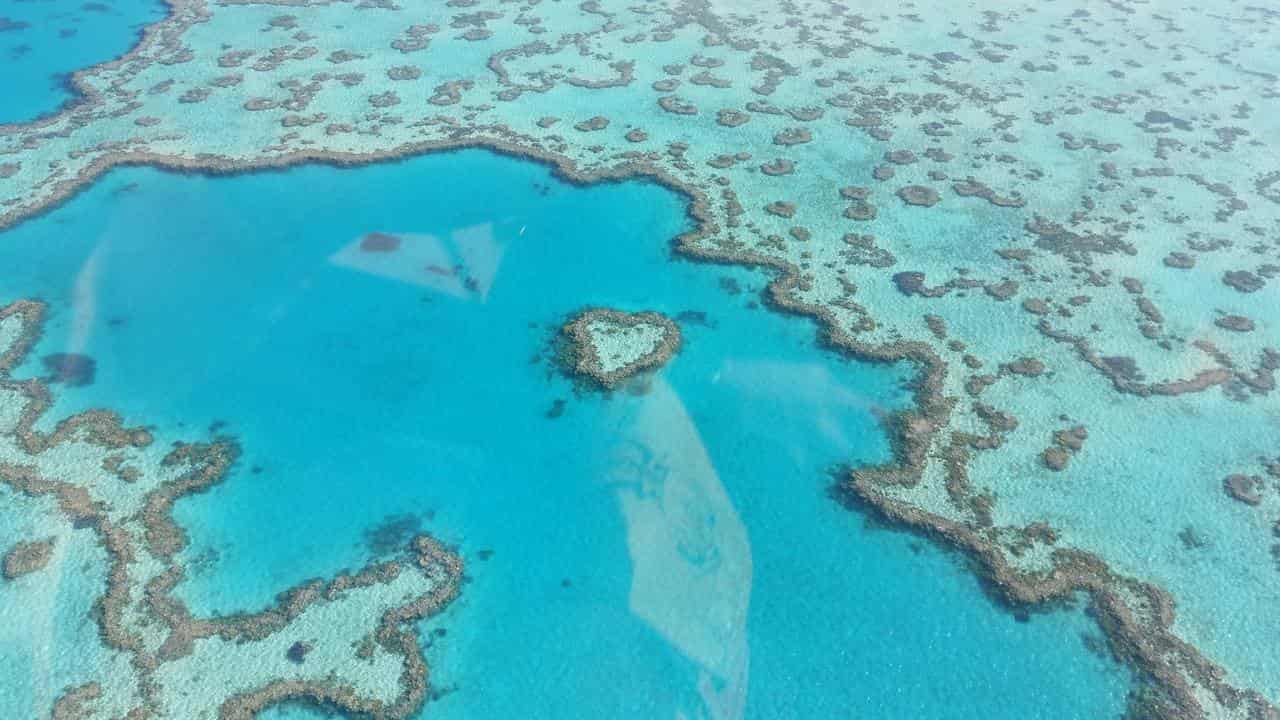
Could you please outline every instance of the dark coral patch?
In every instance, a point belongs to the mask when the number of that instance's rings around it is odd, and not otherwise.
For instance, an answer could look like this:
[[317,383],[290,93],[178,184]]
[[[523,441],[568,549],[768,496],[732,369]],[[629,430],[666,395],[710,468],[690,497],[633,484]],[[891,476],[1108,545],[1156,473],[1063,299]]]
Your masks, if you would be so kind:
[[311,643],[301,641],[297,641],[291,645],[286,654],[287,658],[292,662],[296,664],[301,664],[305,661],[305,657],[313,648]]
[[1229,271],[1223,274],[1223,283],[1242,293],[1250,293],[1258,291],[1264,286],[1265,281],[1253,272],[1247,271]]
[[70,386],[85,386],[91,384],[94,380],[96,372],[96,363],[92,358],[86,355],[73,353],[54,353],[41,358],[45,369],[52,374],[51,381],[64,383]]
[[1232,474],[1223,479],[1223,490],[1231,497],[1240,502],[1253,506],[1260,505],[1262,500],[1260,492],[1263,485],[1261,477],[1239,474]]
[[1221,328],[1236,332],[1250,332],[1255,329],[1255,325],[1254,321],[1246,317],[1238,315],[1226,315],[1216,319],[1214,324]]
[[393,235],[377,232],[371,232],[363,237],[360,243],[360,250],[364,252],[375,253],[381,253],[392,252],[398,249],[401,243],[400,239]]
[[794,172],[795,162],[786,159],[780,158],[760,166],[761,172],[769,176],[778,176],[789,175]]
[[940,198],[939,193],[935,190],[927,186],[917,185],[909,185],[898,189],[897,196],[909,205],[925,207],[930,207],[936,204]]
[[54,545],[52,538],[34,542],[23,542],[19,543],[6,553],[1,563],[4,578],[11,580],[44,568],[52,557]]

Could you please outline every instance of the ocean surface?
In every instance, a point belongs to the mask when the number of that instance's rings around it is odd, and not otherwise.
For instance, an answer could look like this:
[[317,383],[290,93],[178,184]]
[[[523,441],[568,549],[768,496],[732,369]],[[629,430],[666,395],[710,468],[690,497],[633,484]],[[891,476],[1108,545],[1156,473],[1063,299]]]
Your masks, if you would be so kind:
[[4,0],[0,5],[0,62],[3,66],[3,99],[0,103],[0,124],[23,122],[54,113],[63,104],[78,97],[67,81],[71,73],[113,59],[129,50],[145,26],[164,17],[165,5],[158,0],[92,0],[84,2],[68,2],[64,0]]
[[[0,362],[24,316],[3,314],[21,299],[48,304],[39,340],[19,368],[0,367],[0,464],[84,487],[136,553],[120,582],[97,525],[0,474],[0,564],[26,541],[50,540],[47,565],[0,584],[0,718],[49,718],[58,701],[101,684],[78,718],[117,718],[144,701],[161,717],[213,720],[245,689],[307,679],[390,699],[404,687],[395,648],[360,654],[378,617],[440,578],[338,593],[254,643],[204,637],[163,660],[149,687],[140,668],[182,633],[147,600],[165,569],[186,571],[172,592],[197,618],[265,611],[292,587],[397,559],[419,532],[439,538],[466,563],[460,595],[413,629],[423,646],[431,690],[418,718],[1119,718],[1172,698],[1214,720],[1271,710],[1280,697],[1280,393],[1280,176],[1273,159],[1280,140],[1280,12],[1243,0],[1206,7],[1117,2],[846,3],[713,0],[698,3],[322,2],[0,0]],[[916,524],[964,528],[1030,586],[1076,550],[1097,561],[1087,579],[1117,596],[1135,620],[1110,639],[1154,643],[1169,652],[1123,665],[1112,656],[1086,596],[1031,609],[1002,606],[981,584],[976,560],[882,521],[835,488],[855,470],[893,461],[885,415],[915,408],[916,365],[855,360],[822,342],[817,324],[766,302],[770,271],[683,257],[672,240],[695,226],[684,195],[645,179],[577,185],[529,159],[479,149],[421,152],[462,138],[557,158],[589,176],[636,161],[705,197],[702,253],[744,253],[793,268],[800,280],[785,297],[823,310],[846,335],[876,353],[911,343],[947,367],[930,408],[929,450],[908,482],[861,486],[866,502],[918,512]],[[570,375],[562,326],[586,309],[662,313],[684,338],[675,357],[608,392]],[[240,457],[217,485],[179,500],[171,511],[189,541],[172,561],[155,548],[137,502],[169,473],[159,459],[173,446],[218,439],[236,442]],[[13,428],[22,403],[9,378],[47,380],[52,402],[38,429],[88,409],[111,409],[155,439],[114,459],[70,442],[33,454]],[[144,649],[104,642],[100,599],[114,581],[132,593],[120,623]],[[258,713],[269,720],[311,720],[341,711],[290,700]],[[1149,605],[1137,587],[1168,593],[1174,618]],[[69,74],[83,69],[98,100],[78,99]]]
[[[7,299],[41,297],[52,309],[44,334],[20,376],[43,376],[42,356],[82,352],[97,363],[92,384],[55,387],[56,403],[47,420],[92,407],[114,408],[166,441],[234,435],[244,453],[223,484],[179,503],[175,515],[192,540],[182,557],[192,570],[177,591],[197,615],[261,609],[288,585],[363,564],[420,529],[458,546],[470,578],[457,602],[420,628],[438,697],[420,715],[437,718],[749,717],[1094,718],[1119,716],[1131,685],[1128,671],[1090,650],[1101,637],[1081,606],[1020,618],[990,601],[961,560],[918,538],[882,528],[830,497],[836,467],[884,462],[890,454],[877,414],[909,404],[910,367],[856,363],[818,347],[814,324],[760,307],[766,274],[673,257],[671,239],[689,226],[682,198],[646,181],[573,187],[536,164],[476,149],[351,170],[316,166],[214,179],[143,168],[117,169],[65,205],[0,235],[0,288]],[[594,306],[662,312],[678,321],[685,344],[667,366],[631,388],[607,394],[575,388],[554,363],[552,340],[572,312]],[[49,671],[31,659],[48,643],[65,659],[97,640],[90,627],[75,638],[37,628],[0,643],[4,703],[21,709]],[[403,240],[391,254],[362,251],[360,240],[375,231]],[[65,583],[55,603],[84,603],[78,584]],[[265,717],[309,717],[314,711],[287,706]],[[0,583],[0,616],[20,611]]]

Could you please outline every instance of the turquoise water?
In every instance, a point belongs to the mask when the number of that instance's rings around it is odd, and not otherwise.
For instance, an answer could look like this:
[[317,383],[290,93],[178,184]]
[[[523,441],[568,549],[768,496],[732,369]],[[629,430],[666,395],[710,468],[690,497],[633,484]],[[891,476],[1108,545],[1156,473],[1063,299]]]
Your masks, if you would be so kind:
[[[199,614],[259,609],[289,584],[362,564],[400,530],[421,527],[458,546],[471,576],[459,600],[423,628],[434,688],[446,692],[423,717],[771,717],[1094,718],[1120,715],[1129,685],[1127,672],[1089,652],[1081,638],[1098,632],[1079,608],[1019,619],[989,602],[962,564],[913,537],[877,529],[827,496],[832,467],[884,461],[889,451],[875,412],[904,405],[909,368],[857,364],[816,348],[813,325],[758,308],[764,275],[672,259],[668,240],[687,226],[679,197],[643,182],[577,188],[556,181],[544,167],[475,150],[353,170],[317,167],[216,179],[144,169],[120,169],[55,211],[0,235],[0,288],[5,298],[40,297],[51,303],[50,324],[22,374],[43,374],[40,357],[57,352],[84,353],[97,361],[93,384],[59,388],[54,417],[93,406],[117,408],[132,422],[153,424],[163,441],[232,433],[245,453],[224,484],[179,504],[176,515],[193,540],[185,555],[193,571],[177,592]],[[576,392],[551,364],[547,345],[566,316],[586,305],[659,311],[678,319],[685,347],[645,388],[608,394]],[[358,241],[372,230],[402,237],[396,253],[362,253]],[[10,642],[0,659],[12,668],[31,648]],[[34,683],[15,673],[5,685]]]
[[54,112],[64,103],[73,99],[75,94],[65,78],[78,70],[113,59],[128,51],[145,25],[162,19],[165,5],[157,0],[94,0],[89,2],[62,0],[3,0],[0,4],[0,72],[3,77],[3,99],[0,103],[0,124],[26,121]]
[[107,671],[127,671],[127,658],[102,648],[92,609],[106,580],[107,556],[90,532],[70,532],[70,524],[57,512],[55,503],[47,497],[39,500],[18,496],[6,487],[0,490],[0,547],[8,548],[19,541],[57,536],[67,539],[44,572],[16,581],[0,581],[0,661],[5,669],[0,687],[0,708],[8,718],[48,717],[48,709],[65,686],[82,683],[87,665]]

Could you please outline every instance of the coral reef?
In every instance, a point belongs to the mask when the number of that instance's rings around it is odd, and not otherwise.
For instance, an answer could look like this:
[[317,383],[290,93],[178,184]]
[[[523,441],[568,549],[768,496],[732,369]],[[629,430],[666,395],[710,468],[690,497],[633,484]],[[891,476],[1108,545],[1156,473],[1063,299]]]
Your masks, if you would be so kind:
[[560,329],[567,343],[561,361],[574,376],[587,379],[606,389],[612,388],[643,371],[660,367],[665,364],[678,352],[681,342],[681,331],[672,320],[656,312],[629,313],[610,309],[591,309],[578,314]]
[[[819,2],[630,6],[623,3],[538,4],[535,10],[484,0],[409,9],[385,3],[361,3],[362,33],[335,31],[334,17],[354,2],[291,2],[286,22],[277,3],[176,1],[127,56],[74,75],[80,101],[35,122],[0,127],[0,228],[55,206],[115,166],[146,163],[186,171],[228,173],[314,162],[352,165],[462,147],[484,147],[549,164],[573,183],[646,177],[687,194],[696,229],[674,241],[682,257],[757,267],[774,274],[766,297],[777,310],[817,318],[824,344],[865,361],[911,361],[920,367],[915,411],[891,418],[898,464],[854,472],[841,487],[860,507],[967,551],[1004,598],[1018,605],[1089,593],[1113,651],[1141,670],[1154,689],[1135,698],[1152,717],[1275,717],[1280,659],[1247,640],[1267,629],[1272,539],[1248,513],[1271,511],[1266,493],[1256,511],[1222,497],[1222,477],[1274,451],[1277,277],[1280,273],[1280,177],[1262,161],[1276,134],[1276,92],[1262,49],[1280,17],[1258,5],[1231,1],[1221,8],[1159,8],[1126,1],[1053,7],[1000,1],[978,12],[930,1],[907,13],[889,2],[851,9]],[[1235,551],[1188,569],[1178,532],[1189,523],[1228,536]],[[127,450],[144,436],[94,414],[73,427]],[[167,563],[181,536],[157,520],[141,552]],[[285,683],[244,691],[246,707],[310,687]],[[227,463],[231,451],[216,443],[171,461]],[[92,706],[101,690],[88,684],[59,706]],[[289,668],[318,667],[320,646],[295,666],[284,650],[272,654]],[[161,516],[173,499],[162,491],[148,501]],[[1052,517],[1052,533],[1023,531]],[[395,69],[410,58],[421,74]],[[85,490],[62,501],[78,508]],[[1170,519],[1171,503],[1191,514]]]
[[[200,443],[178,442],[161,452],[149,431],[126,427],[118,416],[106,411],[91,411],[60,420],[50,434],[35,428],[51,402],[48,387],[42,380],[14,380],[9,373],[24,360],[40,333],[45,306],[21,300],[0,309],[0,481],[27,497],[52,496],[67,533],[92,532],[108,558],[107,580],[94,614],[106,650],[127,657],[130,677],[105,677],[111,668],[84,667],[85,683],[66,689],[51,711],[55,718],[160,717],[252,717],[263,708],[283,701],[308,699],[376,717],[405,718],[421,706],[427,695],[427,667],[411,622],[437,613],[456,597],[463,576],[459,556],[426,534],[413,537],[395,557],[328,580],[311,580],[281,593],[276,604],[261,611],[213,618],[197,618],[171,593],[187,572],[177,558],[187,539],[169,515],[176,500],[220,482],[239,456],[236,441],[223,437]],[[49,561],[57,537],[22,542],[3,558],[6,579],[34,572]],[[110,471],[125,463],[137,473],[129,481]],[[306,651],[292,650],[301,641]]]
[[5,553],[2,561],[3,575],[6,579],[11,580],[43,569],[48,563],[53,553],[54,545],[53,539],[47,538],[42,540],[19,543]]

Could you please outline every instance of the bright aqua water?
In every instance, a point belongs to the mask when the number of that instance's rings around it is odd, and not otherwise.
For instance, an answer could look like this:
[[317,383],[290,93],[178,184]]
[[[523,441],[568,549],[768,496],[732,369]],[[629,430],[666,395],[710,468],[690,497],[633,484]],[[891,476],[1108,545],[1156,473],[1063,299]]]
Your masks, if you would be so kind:
[[[963,566],[915,538],[872,528],[828,497],[829,469],[840,462],[879,462],[889,453],[872,411],[903,405],[905,368],[860,365],[816,349],[812,324],[755,308],[762,275],[671,259],[668,240],[687,225],[677,196],[640,182],[576,189],[539,166],[475,150],[347,171],[321,167],[219,179],[173,175],[150,169],[118,170],[60,209],[0,235],[0,290],[6,299],[42,296],[54,312],[27,373],[39,373],[39,356],[62,351],[87,353],[98,361],[94,385],[59,390],[58,414],[94,406],[118,408],[132,422],[155,423],[163,439],[199,438],[216,422],[243,442],[244,457],[224,484],[177,507],[195,569],[178,593],[199,613],[260,608],[286,586],[368,560],[367,533],[393,516],[416,515],[424,528],[461,547],[472,580],[443,616],[425,625],[435,686],[454,689],[423,715],[438,718],[737,717],[1097,718],[1121,713],[1128,674],[1087,651],[1080,635],[1097,632],[1079,610],[1017,620],[988,601]],[[705,314],[705,322],[681,321],[686,346],[642,394],[578,395],[547,363],[547,342],[566,315],[586,305]],[[361,254],[354,246],[369,231],[397,232],[409,238],[398,255]],[[457,264],[476,281],[474,293],[440,272]],[[270,716],[306,716],[294,708]]]
[[65,80],[72,72],[113,59],[128,51],[135,44],[142,27],[163,18],[164,6],[157,0],[0,0],[0,76],[3,88],[3,99],[0,103],[0,124],[27,121],[52,112],[75,95]]
[[[85,668],[108,666],[114,661],[110,652],[102,652],[93,607],[106,581],[107,555],[98,545],[93,532],[70,532],[69,524],[58,512],[51,498],[35,499],[18,495],[7,487],[0,489],[0,547],[9,548],[19,541],[57,536],[68,539],[40,574],[47,573],[44,584],[35,575],[18,581],[0,581],[0,663],[4,663],[0,684],[0,709],[6,718],[47,717],[48,709],[66,686],[83,682]],[[41,512],[31,513],[33,503]],[[116,667],[125,669],[127,660]]]

